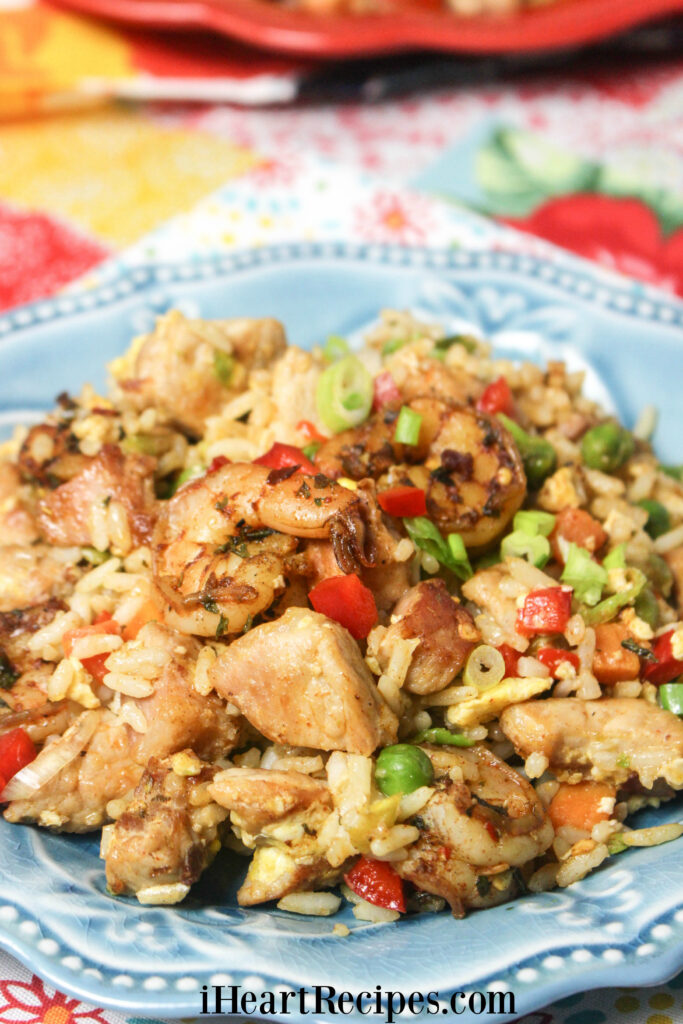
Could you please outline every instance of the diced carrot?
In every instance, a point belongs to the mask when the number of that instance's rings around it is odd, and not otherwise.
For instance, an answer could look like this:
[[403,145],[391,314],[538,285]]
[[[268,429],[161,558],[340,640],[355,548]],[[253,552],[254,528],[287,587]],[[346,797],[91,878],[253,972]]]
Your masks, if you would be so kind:
[[605,543],[607,536],[598,520],[583,509],[571,508],[566,508],[558,513],[554,529],[550,539],[555,559],[562,563],[565,562],[557,538],[561,538],[567,542],[573,542],[593,554]]
[[[106,634],[121,635],[121,627],[112,617],[104,618],[98,616],[98,620],[89,625],[65,632],[62,641],[63,648],[66,656],[70,658],[76,640],[95,635]],[[80,659],[82,665],[97,683],[102,683],[107,672],[105,664],[109,654],[103,653]]]
[[600,684],[610,686],[618,682],[636,679],[640,676],[640,660],[637,654],[624,648],[621,644],[629,635],[626,625],[619,623],[608,623],[595,626],[596,640],[596,647],[591,670]]
[[569,826],[591,832],[594,825],[611,817],[611,811],[600,807],[604,798],[616,798],[616,790],[614,786],[602,782],[585,781],[573,785],[561,784],[549,807],[549,815],[554,827]]
[[122,634],[124,641],[134,640],[144,625],[151,621],[159,620],[161,616],[159,608],[153,599],[149,598],[142,606],[129,622],[123,627]]
[[64,652],[67,657],[71,656],[75,642],[79,639],[95,635],[106,634],[121,635],[121,629],[118,623],[109,616],[104,619],[100,616],[97,621],[89,625],[66,631],[63,636],[62,641]]

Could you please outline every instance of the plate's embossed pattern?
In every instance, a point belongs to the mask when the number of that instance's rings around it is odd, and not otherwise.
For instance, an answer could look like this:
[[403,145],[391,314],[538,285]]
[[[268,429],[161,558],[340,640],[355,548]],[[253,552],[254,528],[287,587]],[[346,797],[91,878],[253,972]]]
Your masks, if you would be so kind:
[[[446,914],[406,919],[388,926],[357,922],[347,908],[340,917],[353,931],[347,939],[332,937],[333,920],[298,917],[269,908],[239,908],[234,897],[245,862],[229,856],[215,864],[180,908],[151,908],[108,896],[96,838],[57,836],[0,822],[0,943],[57,986],[93,1002],[154,1015],[182,1016],[197,1013],[203,984],[239,984],[256,992],[317,983],[351,991],[372,988],[430,991],[513,990],[519,1014],[591,985],[651,984],[671,976],[683,966],[683,912],[679,895],[683,864],[683,841],[657,849],[631,850],[571,889],[533,896],[456,921]],[[0,325],[0,427],[37,415],[60,389],[102,375],[100,366],[167,307],[179,304],[188,314],[209,316],[266,313],[282,317],[294,342],[306,346],[336,330],[356,337],[382,306],[409,307],[425,317],[440,318],[450,330],[464,328],[490,338],[504,355],[543,359],[559,356],[586,372],[588,389],[630,421],[645,400],[662,404],[666,457],[679,462],[680,414],[667,383],[672,357],[681,359],[683,304],[632,285],[605,283],[604,277],[506,253],[445,252],[335,243],[281,246],[174,266],[141,266],[91,292],[63,296],[3,315]],[[676,820],[680,812],[672,804],[643,815],[643,823]]]

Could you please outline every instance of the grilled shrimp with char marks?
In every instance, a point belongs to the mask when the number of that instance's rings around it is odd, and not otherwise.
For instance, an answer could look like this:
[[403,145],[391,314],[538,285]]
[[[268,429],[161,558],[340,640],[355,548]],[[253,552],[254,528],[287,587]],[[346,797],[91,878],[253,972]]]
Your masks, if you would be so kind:
[[414,821],[422,835],[409,849],[408,856],[394,865],[398,873],[421,889],[447,899],[456,917],[463,917],[466,908],[492,906],[513,898],[519,889],[515,871],[548,850],[554,836],[553,827],[542,804],[531,785],[514,770],[481,745],[468,749],[444,749],[424,745],[434,767],[436,792]]
[[296,473],[294,468],[273,471],[261,465],[233,463],[183,486],[162,511],[155,530],[153,571],[156,583],[166,601],[163,617],[168,624],[187,632],[202,636],[239,633],[255,615],[267,609],[285,586],[286,559],[296,551],[299,539],[330,539],[340,571],[347,572],[374,564],[373,543],[366,526],[367,515],[362,497],[321,475],[312,476]]
[[459,532],[468,548],[479,548],[490,544],[502,533],[525,497],[526,480],[519,452],[512,438],[497,419],[462,405],[452,404],[429,397],[412,399],[407,406],[421,417],[420,432],[416,445],[401,444],[395,441],[397,408],[385,407],[360,427],[342,433],[321,446],[316,456],[316,465],[330,477],[348,476],[357,481],[369,476],[380,481],[380,489],[406,483],[425,489],[428,514],[444,533]]

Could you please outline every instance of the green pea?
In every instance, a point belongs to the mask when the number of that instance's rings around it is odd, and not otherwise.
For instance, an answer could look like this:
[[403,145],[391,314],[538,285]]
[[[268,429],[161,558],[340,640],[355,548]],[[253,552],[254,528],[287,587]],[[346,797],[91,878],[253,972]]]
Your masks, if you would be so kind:
[[384,795],[389,796],[399,793],[409,793],[423,786],[429,785],[433,779],[433,769],[430,759],[421,748],[408,744],[396,744],[382,750],[377,759],[375,777],[379,789]]
[[648,513],[648,519],[645,525],[646,532],[654,539],[671,530],[671,520],[669,512],[661,502],[653,499],[644,499],[636,503]]
[[581,453],[584,464],[590,468],[607,472],[612,472],[619,468],[633,453],[635,445],[632,435],[616,423],[610,421],[598,425],[585,432],[581,444]]
[[463,747],[469,747],[474,745],[475,741],[470,739],[461,733],[455,733],[444,727],[433,727],[421,731],[412,738],[412,744],[425,742],[437,745],[449,745]]
[[651,588],[646,586],[637,598],[634,606],[636,614],[643,620],[653,629],[658,628],[660,614],[657,600]]

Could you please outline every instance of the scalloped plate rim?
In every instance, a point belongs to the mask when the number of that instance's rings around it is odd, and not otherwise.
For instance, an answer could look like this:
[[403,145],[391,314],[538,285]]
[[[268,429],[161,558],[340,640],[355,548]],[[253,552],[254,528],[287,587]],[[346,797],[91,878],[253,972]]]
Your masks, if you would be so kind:
[[[672,320],[683,327],[683,305],[676,298],[627,281],[608,280],[581,260],[559,265],[540,258],[507,252],[414,249],[395,245],[326,242],[322,243],[283,243],[263,248],[201,258],[185,264],[146,264],[117,272],[89,292],[62,294],[0,315],[0,356],[3,335],[20,334],[35,327],[49,328],[52,322],[78,320],[79,316],[115,307],[162,285],[182,287],[218,282],[244,271],[315,261],[358,265],[358,272],[368,262],[384,269],[477,273],[485,283],[487,272],[511,277],[519,289],[526,280],[530,289],[549,289],[576,298],[600,311],[670,328]],[[617,938],[610,935],[588,947],[601,954],[607,948],[618,951],[623,961],[612,965],[597,956],[580,967],[569,962],[566,974],[542,978],[542,985],[531,985],[519,994],[518,1012],[527,1013],[547,1003],[589,987],[616,984],[621,971],[624,984],[653,985],[673,977],[683,965],[683,937],[667,941],[657,956],[635,954],[640,932],[665,927],[669,918],[683,924],[679,899],[640,923],[640,931]],[[115,990],[92,976],[76,981],[71,970],[30,944],[27,938],[12,935],[0,906],[0,945],[61,990],[85,1000],[116,1009],[179,1016],[193,1015],[197,1010],[198,992],[145,990],[137,976],[130,992]],[[496,972],[504,976],[546,956],[567,952],[568,961],[579,946],[574,942],[562,947],[559,943],[542,954],[527,955]],[[152,970],[176,980],[184,974],[180,963],[167,973],[162,962],[143,971],[148,976]],[[33,911],[17,910],[41,934],[40,907]],[[112,920],[136,903],[108,902]],[[0,848],[11,834],[20,843],[15,827],[0,824]],[[3,891],[7,883],[0,882],[0,902],[14,907],[19,901]],[[581,292],[580,286],[589,280],[595,287],[594,299]],[[291,981],[287,977],[271,978],[266,970],[258,972],[274,984]],[[658,310],[668,312],[666,325],[655,319]],[[651,851],[631,851],[626,857],[642,857]],[[229,967],[239,980],[248,972]],[[490,980],[481,970],[475,983]],[[182,927],[191,929],[194,923],[183,917]],[[623,303],[627,297],[633,308],[625,311]],[[101,963],[102,968],[113,974],[114,967]],[[296,1013],[291,1020],[305,1022]],[[41,938],[52,938],[42,930]]]

